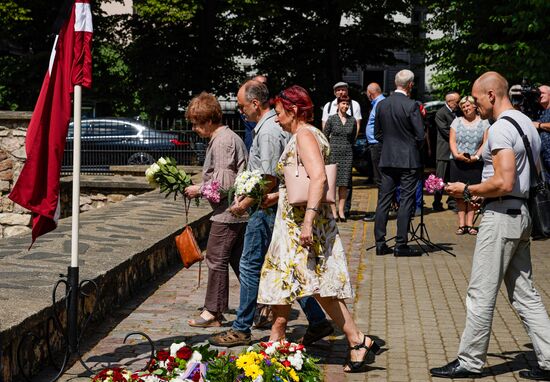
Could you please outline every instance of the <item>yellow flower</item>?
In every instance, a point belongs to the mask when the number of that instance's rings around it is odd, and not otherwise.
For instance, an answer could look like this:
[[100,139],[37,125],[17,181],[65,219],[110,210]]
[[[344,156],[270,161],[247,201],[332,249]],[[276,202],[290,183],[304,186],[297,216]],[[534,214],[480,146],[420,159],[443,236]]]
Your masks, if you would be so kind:
[[245,369],[248,365],[256,363],[255,362],[255,354],[257,353],[247,353],[249,354],[244,354],[240,355],[236,362],[237,367]]
[[246,366],[244,369],[245,375],[254,379],[258,377],[259,375],[263,375],[263,371],[259,366],[255,364],[253,364]]
[[299,382],[299,378],[294,369],[290,369],[289,372],[289,374],[293,381],[298,382]]

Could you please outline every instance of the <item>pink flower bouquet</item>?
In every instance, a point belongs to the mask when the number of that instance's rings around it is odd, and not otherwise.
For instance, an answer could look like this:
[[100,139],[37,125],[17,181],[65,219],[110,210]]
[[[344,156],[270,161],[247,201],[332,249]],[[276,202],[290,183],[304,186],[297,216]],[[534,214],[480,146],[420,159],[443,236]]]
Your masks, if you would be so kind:
[[425,180],[424,185],[425,188],[428,193],[432,194],[443,189],[445,186],[445,184],[442,179],[438,177],[433,174],[430,174],[428,178]]
[[205,199],[212,203],[219,203],[221,199],[221,186],[219,182],[215,180],[205,183],[201,188],[201,196]]

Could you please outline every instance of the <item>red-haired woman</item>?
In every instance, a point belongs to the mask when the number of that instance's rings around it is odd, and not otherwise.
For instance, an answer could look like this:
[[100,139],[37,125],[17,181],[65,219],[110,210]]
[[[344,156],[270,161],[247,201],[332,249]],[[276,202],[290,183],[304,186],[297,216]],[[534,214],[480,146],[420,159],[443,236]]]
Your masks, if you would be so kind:
[[[301,87],[295,85],[281,92],[274,100],[278,122],[284,130],[293,134],[281,156],[277,170],[281,181],[280,192],[268,195],[265,205],[278,203],[272,240],[266,255],[260,278],[258,302],[272,306],[274,319],[269,340],[279,340],[285,337],[288,318],[292,303],[297,299],[307,296],[314,296],[335,322],[344,331],[350,346],[350,355],[346,362],[344,372],[360,372],[365,370],[367,360],[372,361],[379,347],[373,340],[362,333],[357,327],[343,299],[352,298],[352,290],[344,251],[335,220],[328,204],[321,204],[326,182],[325,162],[328,162],[329,144],[323,133],[309,123],[313,117],[313,105],[307,91]],[[307,206],[293,206],[289,204],[284,183],[283,167],[295,163],[297,150],[310,180]]]

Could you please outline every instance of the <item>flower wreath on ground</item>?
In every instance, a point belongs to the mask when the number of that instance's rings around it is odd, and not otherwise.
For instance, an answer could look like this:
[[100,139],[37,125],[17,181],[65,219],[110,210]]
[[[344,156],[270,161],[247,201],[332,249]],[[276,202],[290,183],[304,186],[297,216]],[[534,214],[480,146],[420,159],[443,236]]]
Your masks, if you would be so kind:
[[321,369],[315,364],[318,360],[306,354],[305,349],[302,345],[285,341],[279,342],[261,342],[250,347],[239,355],[235,355],[211,349],[206,345],[195,347],[188,346],[183,342],[172,344],[169,350],[162,350],[157,352],[147,371],[133,372],[123,368],[106,368],[92,378],[92,382],[158,382],[162,381],[205,382],[316,382],[322,381]]

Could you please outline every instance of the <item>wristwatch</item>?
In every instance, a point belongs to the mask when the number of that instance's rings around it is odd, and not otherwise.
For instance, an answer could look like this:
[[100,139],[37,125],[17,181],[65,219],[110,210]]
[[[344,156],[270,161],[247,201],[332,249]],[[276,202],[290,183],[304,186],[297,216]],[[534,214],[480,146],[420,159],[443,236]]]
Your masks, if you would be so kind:
[[469,186],[470,185],[466,184],[463,191],[463,197],[464,201],[469,202],[471,201],[472,197],[472,195],[468,188]]

